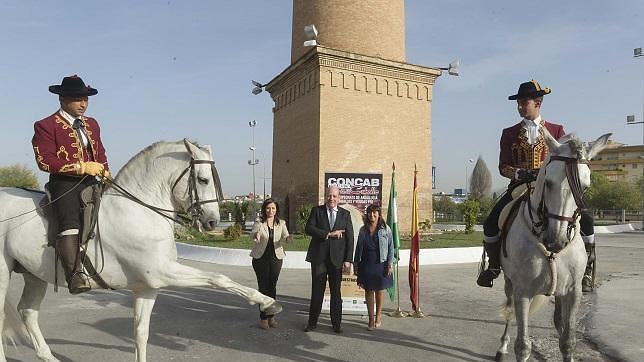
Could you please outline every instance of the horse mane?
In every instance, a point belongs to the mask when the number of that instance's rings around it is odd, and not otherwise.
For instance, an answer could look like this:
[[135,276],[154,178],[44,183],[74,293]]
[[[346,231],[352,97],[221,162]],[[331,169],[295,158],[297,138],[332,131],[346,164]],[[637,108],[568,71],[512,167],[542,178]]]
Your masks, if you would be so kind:
[[123,166],[119,172],[121,172],[127,169],[140,158],[145,157],[163,145],[172,144],[177,144],[182,141],[173,141],[175,142],[167,141],[158,141],[153,143],[142,150],[136,154]]
[[[159,148],[164,145],[179,145],[183,148],[183,140],[179,140],[177,141],[158,141],[153,143],[142,150],[136,154],[122,167],[120,171],[126,170],[127,169],[140,158],[145,157],[154,152]],[[202,149],[202,148],[197,141],[189,140],[187,141],[191,143],[197,147],[197,148]]]

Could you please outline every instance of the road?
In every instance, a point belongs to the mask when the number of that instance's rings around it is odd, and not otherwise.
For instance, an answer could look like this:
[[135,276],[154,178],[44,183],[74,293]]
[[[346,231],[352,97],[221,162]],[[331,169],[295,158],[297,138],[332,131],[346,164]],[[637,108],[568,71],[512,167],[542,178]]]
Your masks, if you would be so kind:
[[[310,276],[307,270],[283,270],[278,285],[278,299],[284,304],[284,312],[279,315],[280,327],[266,331],[258,328],[258,310],[236,296],[224,291],[202,288],[168,289],[161,292],[153,312],[148,349],[148,361],[251,361],[258,360],[283,361],[470,361],[493,360],[504,324],[498,312],[504,298],[501,281],[490,290],[474,286],[477,264],[453,264],[421,267],[421,306],[428,317],[421,319],[384,317],[382,328],[372,332],[366,331],[366,320],[359,316],[345,316],[343,323],[344,333],[338,336],[332,332],[328,316],[323,316],[316,332],[306,333],[302,332],[307,316]],[[585,296],[579,317],[577,360],[590,361],[641,360],[644,313],[642,299],[644,247],[644,235],[640,232],[598,236],[598,280],[600,285],[596,292]],[[56,357],[63,361],[134,361],[131,294],[126,291],[94,291],[78,296],[71,296],[64,290],[56,294],[49,290],[41,311],[42,329]],[[531,319],[530,332],[533,342],[532,361],[560,360],[556,336],[551,320],[553,307],[550,303]],[[182,261],[198,268],[222,273],[245,285],[257,285],[251,268]],[[6,347],[8,361],[38,361],[29,346]],[[13,276],[9,297],[15,303],[20,292],[22,277]],[[402,310],[409,309],[408,288],[404,280],[401,284]],[[400,268],[401,275],[407,275],[407,268]],[[388,302],[386,309],[391,310],[396,306]]]

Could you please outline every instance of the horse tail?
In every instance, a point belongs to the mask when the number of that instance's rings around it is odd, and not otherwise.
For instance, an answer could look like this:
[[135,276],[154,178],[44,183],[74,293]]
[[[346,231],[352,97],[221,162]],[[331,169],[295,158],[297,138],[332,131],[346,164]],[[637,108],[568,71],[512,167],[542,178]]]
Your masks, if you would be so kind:
[[2,333],[3,340],[7,340],[15,346],[18,343],[29,344],[30,338],[25,326],[15,306],[6,297],[4,305],[4,312],[5,316]]
[[[507,297],[505,303],[501,307],[501,314],[503,318],[507,321],[514,320],[515,316],[513,297]],[[546,296],[542,295],[537,295],[532,299],[529,310],[529,314],[531,315],[537,312],[548,302],[550,298]]]
[[537,295],[532,299],[529,310],[529,314],[531,315],[535,313],[540,310],[543,306],[545,304],[550,300],[550,297],[543,295]]
[[513,297],[509,296],[510,297],[506,297],[506,301],[505,301],[504,305],[501,306],[501,316],[507,321],[505,322],[510,321],[514,319],[515,318]]

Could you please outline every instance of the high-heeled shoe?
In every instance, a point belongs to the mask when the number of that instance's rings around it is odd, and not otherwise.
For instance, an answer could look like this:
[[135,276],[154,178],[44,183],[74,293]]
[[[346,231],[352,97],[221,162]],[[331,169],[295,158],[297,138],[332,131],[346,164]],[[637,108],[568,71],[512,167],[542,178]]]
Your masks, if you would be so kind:
[[374,328],[380,328],[382,325],[382,316],[380,315],[381,316],[376,316],[375,322],[374,324]]
[[275,317],[270,317],[268,320],[268,325],[272,328],[277,328],[278,326],[278,322]]
[[265,330],[269,328],[269,324],[268,320],[260,320],[259,328],[260,326],[260,328]]

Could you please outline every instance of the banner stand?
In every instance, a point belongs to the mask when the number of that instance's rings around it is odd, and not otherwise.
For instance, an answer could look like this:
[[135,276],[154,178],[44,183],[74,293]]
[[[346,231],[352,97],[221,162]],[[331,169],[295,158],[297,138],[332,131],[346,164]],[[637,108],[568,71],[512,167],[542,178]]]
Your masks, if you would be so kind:
[[[357,276],[353,275],[342,275],[341,287],[342,303],[342,315],[357,315],[364,316],[368,315],[366,303],[364,296],[364,290],[357,285]],[[322,305],[322,312],[330,312],[330,290],[327,282]]]

